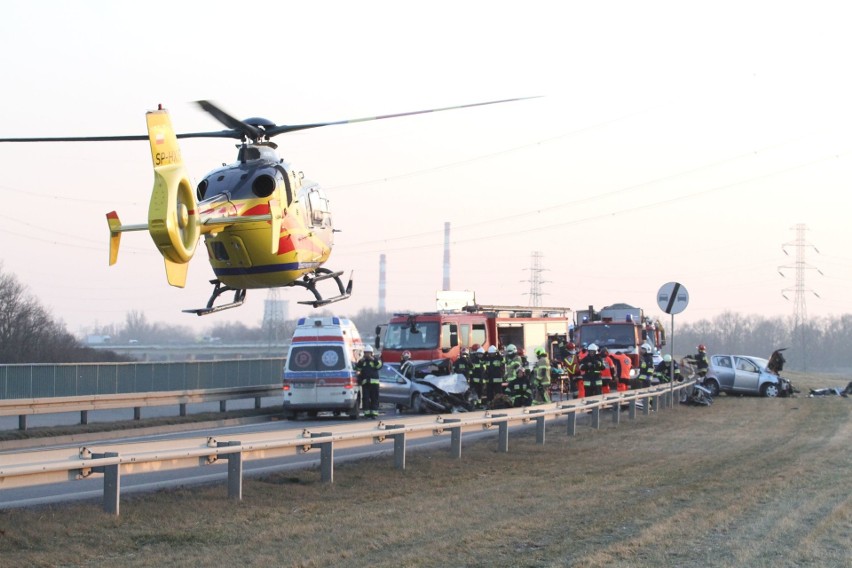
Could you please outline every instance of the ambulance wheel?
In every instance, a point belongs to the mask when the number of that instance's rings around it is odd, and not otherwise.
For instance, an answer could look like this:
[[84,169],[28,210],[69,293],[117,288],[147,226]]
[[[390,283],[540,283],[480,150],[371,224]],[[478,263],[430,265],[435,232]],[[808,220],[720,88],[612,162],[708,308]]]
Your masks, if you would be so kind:
[[359,410],[361,403],[360,397],[358,397],[355,402],[355,405],[348,411],[348,415],[351,420],[357,420],[359,414]]

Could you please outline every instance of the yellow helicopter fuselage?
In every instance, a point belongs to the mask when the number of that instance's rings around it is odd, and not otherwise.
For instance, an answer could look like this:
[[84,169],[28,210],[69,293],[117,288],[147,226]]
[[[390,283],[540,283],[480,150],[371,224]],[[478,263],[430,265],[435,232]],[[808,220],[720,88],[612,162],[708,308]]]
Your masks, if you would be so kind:
[[[275,228],[271,222],[266,221],[229,225],[216,232],[206,233],[204,238],[211,266],[218,280],[232,288],[251,289],[287,286],[305,275],[312,273],[329,259],[333,244],[333,230],[326,200],[318,186],[311,184],[301,185],[292,192],[289,204],[282,207],[280,226],[277,237],[272,234]],[[244,217],[270,214],[270,199],[287,204],[287,190],[279,186],[269,197],[246,199],[228,199],[220,194],[198,204],[203,227],[205,217],[215,217],[218,224],[228,217]]]

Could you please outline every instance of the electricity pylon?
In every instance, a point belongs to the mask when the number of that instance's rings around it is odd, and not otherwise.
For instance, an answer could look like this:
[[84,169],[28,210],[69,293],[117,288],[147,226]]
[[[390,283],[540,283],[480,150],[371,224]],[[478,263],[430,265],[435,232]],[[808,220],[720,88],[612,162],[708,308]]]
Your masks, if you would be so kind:
[[794,305],[793,330],[794,338],[798,333],[801,352],[802,369],[807,371],[807,337],[805,328],[807,318],[806,293],[812,293],[819,299],[819,294],[805,286],[805,270],[816,270],[820,275],[824,274],[817,268],[806,263],[806,250],[811,247],[816,253],[820,253],[815,246],[806,242],[805,237],[806,226],[800,223],[795,226],[796,236],[795,241],[782,244],[782,249],[785,255],[789,255],[788,248],[795,248],[795,262],[791,265],[778,266],[778,271],[782,277],[786,277],[781,269],[795,269],[795,285],[791,288],[782,289],[782,296],[789,300],[788,294],[792,292]]

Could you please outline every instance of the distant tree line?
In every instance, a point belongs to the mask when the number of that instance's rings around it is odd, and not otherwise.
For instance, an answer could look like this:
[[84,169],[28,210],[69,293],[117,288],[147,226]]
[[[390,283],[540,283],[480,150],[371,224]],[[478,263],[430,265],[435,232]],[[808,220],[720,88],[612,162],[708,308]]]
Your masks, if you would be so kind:
[[[815,371],[831,373],[847,373],[852,371],[852,363],[849,354],[852,343],[852,315],[848,314],[829,317],[813,318],[797,326],[791,318],[778,317],[768,318],[755,315],[744,315],[731,312],[724,312],[711,320],[702,320],[692,323],[679,324],[675,315],[673,346],[675,358],[696,352],[698,344],[704,344],[709,354],[724,353],[759,356],[767,359],[775,349],[786,349],[782,353],[786,360],[785,369],[800,371]],[[667,321],[663,324],[668,328],[672,322]],[[669,353],[669,345],[663,351]]]
[[27,291],[14,275],[4,271],[0,265],[0,364],[111,361],[123,361],[128,359],[111,352],[104,353],[84,346],[71,334],[66,330],[64,324],[55,320],[45,308],[33,297]]

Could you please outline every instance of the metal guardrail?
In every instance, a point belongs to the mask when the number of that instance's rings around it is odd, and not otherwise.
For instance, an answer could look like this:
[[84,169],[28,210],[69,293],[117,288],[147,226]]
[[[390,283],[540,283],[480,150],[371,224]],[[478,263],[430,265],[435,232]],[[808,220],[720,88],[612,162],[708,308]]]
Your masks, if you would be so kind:
[[142,407],[179,404],[181,416],[185,415],[187,403],[219,401],[221,411],[225,412],[227,399],[255,398],[255,407],[260,409],[260,397],[280,395],[280,384],[284,358],[160,363],[133,362],[129,363],[96,363],[0,365],[0,416],[19,415],[19,429],[27,430],[27,415],[81,411],[81,424],[88,423],[88,410],[134,408],[134,418],[140,420]]
[[281,395],[281,384],[244,387],[139,393],[130,393],[111,395],[100,395],[23,399],[0,400],[0,416],[18,416],[18,430],[27,430],[27,419],[28,415],[60,413],[80,411],[80,424],[88,424],[88,411],[134,408],[134,420],[140,420],[142,407],[178,405],[180,416],[186,416],[188,403],[220,402],[220,412],[226,412],[228,400],[255,398],[255,409],[261,408],[261,398]]
[[0,365],[0,400],[31,398],[43,398],[171,391],[184,391],[265,385],[280,383],[285,359],[281,358],[159,363],[141,362],[117,363],[88,363]]
[[648,416],[652,403],[656,409],[673,407],[676,393],[694,383],[689,381],[675,385],[665,385],[531,407],[424,417],[396,418],[392,421],[362,422],[325,428],[320,432],[290,430],[276,433],[271,439],[269,433],[240,434],[238,439],[195,438],[149,443],[122,444],[118,452],[109,447],[80,447],[77,456],[69,456],[68,449],[39,451],[5,456],[0,471],[0,489],[45,484],[86,478],[94,474],[104,474],[103,507],[107,513],[119,515],[120,481],[122,473],[132,474],[150,470],[176,469],[210,464],[222,459],[228,460],[228,496],[235,500],[242,500],[243,461],[297,455],[319,448],[322,482],[333,483],[334,449],[359,446],[393,440],[395,468],[405,469],[406,440],[441,435],[449,430],[452,457],[462,458],[462,432],[498,429],[498,451],[507,453],[509,424],[521,425],[536,421],[536,443],[545,444],[545,421],[568,417],[566,435],[576,436],[578,415],[591,414],[591,428],[599,429],[602,409],[613,409],[612,422],[619,423],[624,405],[631,420],[636,418],[638,401],[643,401],[643,413]]

